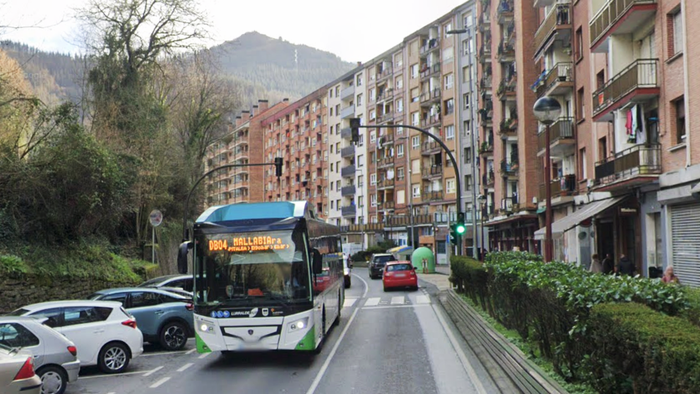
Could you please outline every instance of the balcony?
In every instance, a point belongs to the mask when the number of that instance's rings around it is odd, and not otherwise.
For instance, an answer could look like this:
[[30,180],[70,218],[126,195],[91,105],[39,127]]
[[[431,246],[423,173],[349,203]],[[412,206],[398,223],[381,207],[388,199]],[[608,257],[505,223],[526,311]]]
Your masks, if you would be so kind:
[[443,150],[442,149],[441,145],[436,142],[431,140],[432,141],[427,141],[422,144],[421,149],[421,153],[424,155],[430,155],[441,152]]
[[480,81],[480,87],[481,91],[490,90],[492,89],[492,77],[489,75],[482,75],[482,77]]
[[381,71],[377,76],[377,83],[378,83],[389,78],[392,74],[392,72],[393,72],[391,67],[388,67]]
[[351,145],[341,149],[341,157],[344,158],[351,158],[355,156],[355,145]]
[[377,166],[379,168],[383,168],[390,167],[394,165],[394,157],[392,156],[386,156],[377,161]]
[[380,206],[382,210],[394,210],[395,208],[395,203],[393,200],[389,200],[389,201],[380,202],[379,205]]
[[509,161],[504,158],[501,162],[501,176],[512,178],[513,177],[517,177],[519,168],[519,164],[517,158],[514,160]]
[[513,76],[505,78],[501,81],[497,90],[497,95],[500,100],[515,99],[516,95],[517,83],[517,77]]
[[428,201],[432,202],[436,201],[440,201],[444,200],[444,192],[442,191],[435,191],[423,190],[423,197],[424,201]]
[[341,209],[341,213],[343,217],[347,217],[352,216],[353,218],[356,214],[356,207],[355,205],[351,205],[349,206],[342,206]]
[[341,138],[347,140],[351,140],[352,138],[352,131],[350,127],[346,127],[346,128],[341,129]]
[[441,177],[443,173],[443,166],[439,165],[433,165],[429,168],[424,168],[422,171],[422,178],[425,179],[429,179]]
[[491,62],[491,56],[492,52],[491,47],[491,41],[489,40],[488,42],[484,42],[482,46],[479,51],[478,59],[479,61],[482,65]]
[[422,93],[421,98],[420,96],[421,105],[423,106],[432,104],[435,102],[439,102],[441,98],[441,89],[437,88],[439,89],[433,89],[432,93],[430,91]]
[[495,182],[495,175],[493,171],[489,170],[487,173],[483,174],[482,178],[482,182],[483,186],[492,187],[494,186]]
[[440,115],[431,115],[426,118],[421,120],[421,126],[424,128],[429,128],[433,126],[439,126],[441,123],[441,119]]
[[379,93],[377,100],[377,103],[380,104],[386,101],[392,101],[394,97],[394,93],[392,88],[388,88],[383,91],[383,92]]
[[520,210],[520,206],[517,200],[517,198],[513,197],[509,197],[507,198],[503,198],[501,201],[501,212],[504,213],[518,212]]
[[341,196],[345,197],[346,196],[352,196],[356,194],[356,186],[352,185],[348,185],[350,186],[345,186],[341,188]]
[[491,134],[490,141],[484,141],[479,148],[479,155],[492,155],[493,153],[493,138]]
[[514,14],[514,0],[500,0],[497,11],[498,13],[498,24],[504,24],[508,22],[513,20]]
[[354,177],[356,170],[356,169],[355,165],[350,165],[341,168],[341,176],[344,177]]
[[395,180],[393,179],[382,179],[377,183],[376,188],[379,190],[383,190],[393,188],[395,184]]
[[518,118],[508,118],[510,119],[505,119],[500,123],[499,128],[499,135],[503,138],[508,139],[506,137],[517,136]]
[[567,0],[563,1],[559,0],[554,8],[551,10],[537,30],[534,37],[535,51],[535,59],[540,58],[551,46],[555,41],[570,42],[572,28],[571,19],[571,1]]
[[[574,131],[574,118],[560,118],[555,123],[550,126],[550,155],[558,155],[564,152],[565,148],[575,146]],[[546,129],[543,128],[538,134],[538,156],[544,155],[546,146]]]
[[387,134],[380,135],[379,138],[380,139],[380,143],[382,146],[386,145],[390,145],[394,143],[394,134],[392,133],[385,133]]
[[515,60],[515,50],[513,45],[504,41],[498,47],[498,61],[502,63],[507,63],[511,62]]
[[426,42],[420,49],[420,55],[421,57],[425,56],[432,51],[439,49],[439,38],[433,38],[426,40]]
[[661,145],[657,144],[650,145],[637,145],[616,154],[612,157],[600,162],[596,163],[595,170],[596,190],[605,191],[610,191],[618,189],[627,188],[637,185],[649,182],[657,178],[661,173]]
[[345,100],[349,98],[353,98],[354,96],[355,91],[355,87],[356,86],[352,85],[347,87],[341,91],[340,96],[341,100]]
[[[552,199],[557,198],[569,196],[573,196],[577,189],[576,180],[576,176],[572,174],[570,175],[566,175],[558,179],[552,180],[550,184],[551,189],[550,189]],[[546,199],[546,195],[545,184],[540,184],[539,187],[538,200],[544,202]]]
[[565,95],[573,91],[574,84],[573,81],[573,63],[569,62],[560,62],[553,66],[553,68],[539,77],[531,87],[534,92],[536,93],[538,98],[545,96],[556,96]]
[[593,120],[599,122],[613,120],[612,112],[632,101],[637,102],[644,101],[654,97],[658,97],[660,93],[660,88],[658,82],[658,59],[638,59],[612,78],[600,89],[593,93]]
[[392,112],[388,112],[377,116],[376,123],[379,124],[383,124],[394,120],[394,113]]
[[426,67],[421,71],[420,76],[422,81],[426,80],[432,76],[440,73],[441,69],[440,63],[436,63],[432,65],[427,67]]
[[355,106],[353,105],[349,105],[351,106],[346,107],[341,110],[341,115],[340,113],[341,119],[344,119],[353,116],[355,112]]
[[407,227],[413,225],[433,224],[433,219],[432,215],[423,214],[425,215],[390,215],[386,216],[386,227]]
[[608,37],[614,34],[626,34],[633,33],[643,23],[657,11],[657,0],[610,0],[592,19],[590,23],[590,34],[591,44],[591,52],[608,53]]

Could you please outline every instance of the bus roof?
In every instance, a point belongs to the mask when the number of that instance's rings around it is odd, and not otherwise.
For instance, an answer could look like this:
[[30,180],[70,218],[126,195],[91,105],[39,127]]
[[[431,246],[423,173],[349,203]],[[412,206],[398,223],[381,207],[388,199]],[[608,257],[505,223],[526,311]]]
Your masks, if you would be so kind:
[[244,220],[267,219],[284,219],[292,217],[299,218],[305,217],[312,218],[315,216],[308,210],[308,202],[304,201],[285,201],[283,202],[243,203],[220,206],[215,206],[208,209],[197,218],[196,223],[209,222],[213,223],[220,222]]

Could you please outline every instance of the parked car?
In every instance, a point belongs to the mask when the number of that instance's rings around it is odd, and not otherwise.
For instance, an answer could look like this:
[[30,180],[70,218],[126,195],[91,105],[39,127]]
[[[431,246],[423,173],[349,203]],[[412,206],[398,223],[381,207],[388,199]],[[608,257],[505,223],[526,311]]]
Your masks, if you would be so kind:
[[35,374],[31,353],[14,348],[9,347],[0,343],[0,393],[5,394],[40,394],[42,385],[39,376]]
[[8,317],[0,317],[0,343],[13,348],[20,348],[31,353],[33,357],[34,368],[42,383],[42,394],[63,394],[69,382],[75,382],[78,378],[80,367],[80,362],[77,357],[77,349],[73,342],[55,330],[42,324],[45,318],[38,319],[29,317],[6,316]]
[[151,279],[137,286],[143,288],[154,288],[169,287],[180,288],[189,292],[193,291],[193,275],[165,275],[167,276],[162,276]]
[[134,316],[146,342],[159,343],[165,350],[181,350],[186,344],[187,338],[194,336],[194,322],[192,298],[155,288],[140,288],[121,288],[102,290],[95,293],[88,298],[93,300],[114,301],[120,302],[129,313]]
[[373,254],[370,260],[368,268],[369,274],[370,279],[381,278],[383,273],[385,264],[389,261],[395,260],[393,255],[385,253],[377,253]]
[[16,316],[25,316],[44,317],[48,319],[43,323],[53,328],[73,342],[77,348],[77,354],[81,366],[97,365],[104,373],[116,373],[123,372],[128,366],[131,359],[143,353],[143,335],[137,327],[136,319],[125,310],[120,303],[107,301],[73,300],[75,301],[54,301],[28,305],[14,311],[9,315]]
[[384,291],[394,288],[404,288],[408,287],[415,290],[418,288],[418,281],[415,269],[409,261],[391,261],[386,264],[384,268],[383,278],[383,285]]

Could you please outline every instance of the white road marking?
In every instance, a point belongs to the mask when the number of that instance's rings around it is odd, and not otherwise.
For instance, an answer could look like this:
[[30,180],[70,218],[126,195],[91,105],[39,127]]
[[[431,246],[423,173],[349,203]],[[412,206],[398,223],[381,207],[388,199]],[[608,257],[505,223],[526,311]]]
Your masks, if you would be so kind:
[[184,354],[188,355],[191,354],[195,352],[196,352],[196,350],[198,349],[194,348],[192,349],[191,349]]
[[369,286],[367,282],[359,276],[355,274],[351,274],[354,276],[361,281],[362,281],[365,287],[365,289],[363,293],[362,298],[365,298],[369,289]]
[[177,369],[177,372],[182,372],[184,371],[193,365],[193,363],[188,363],[184,365],[181,368]]
[[151,384],[150,388],[156,388],[160,386],[169,380],[170,380],[170,377],[167,377],[163,378],[152,385]]
[[114,377],[125,376],[143,374],[148,372],[150,371],[132,371],[130,372],[126,372],[115,374],[104,374],[88,376],[79,376],[79,380],[82,379],[105,378],[108,377]]
[[200,355],[198,358],[199,359],[203,359],[210,355],[211,353],[210,351],[209,353],[205,353]]
[[163,368],[163,366],[159,366],[148,372],[143,375],[145,377],[149,376]]
[[419,304],[417,305],[406,304],[402,305],[385,305],[364,307],[361,309],[366,310],[378,310],[383,309],[402,308],[414,308],[431,306],[428,304]]
[[109,392],[111,393],[106,393],[109,394],[117,394],[114,392]]
[[403,296],[394,296],[396,297],[392,297],[391,302],[392,305],[405,304],[405,300]]
[[350,307],[352,307],[355,303],[358,300],[355,298],[347,298],[344,300],[343,307],[343,308]]
[[147,353],[143,353],[139,356],[142,357],[154,356],[167,355],[171,355],[175,354],[186,353],[186,351],[173,351],[169,352],[165,352]]
[[430,304],[431,302],[429,296],[423,295],[418,295],[417,297],[416,295],[416,300],[417,304]]
[[379,304],[380,300],[380,298],[378,297],[371,297],[370,299],[369,297],[365,303],[365,306],[375,306]]
[[340,335],[338,339],[318,373],[315,378],[311,385],[306,394],[313,394],[318,386],[329,365],[337,351],[348,330],[351,326],[357,314],[360,309],[356,308],[350,318],[347,324]]

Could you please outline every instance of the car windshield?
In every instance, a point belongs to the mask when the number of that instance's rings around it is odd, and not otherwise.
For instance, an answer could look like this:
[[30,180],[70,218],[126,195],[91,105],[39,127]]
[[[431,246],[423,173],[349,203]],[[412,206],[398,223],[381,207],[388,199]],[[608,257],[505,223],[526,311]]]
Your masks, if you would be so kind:
[[197,266],[195,278],[196,300],[199,305],[246,305],[268,302],[272,299],[284,302],[308,300],[310,296],[310,280],[304,239],[301,231],[276,231],[276,232],[233,234],[215,234],[202,236],[196,244]]
[[375,264],[378,265],[384,265],[389,261],[393,260],[393,256],[376,256],[374,259]]
[[30,312],[29,310],[21,308],[19,308],[7,314],[7,316],[22,316]]
[[388,266],[387,267],[387,271],[401,271],[412,270],[412,266],[409,264],[392,264]]

